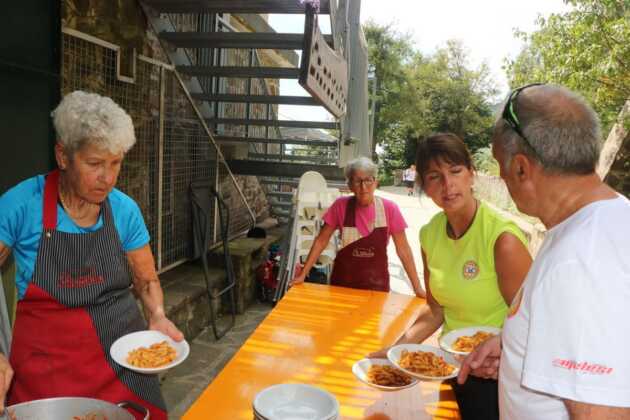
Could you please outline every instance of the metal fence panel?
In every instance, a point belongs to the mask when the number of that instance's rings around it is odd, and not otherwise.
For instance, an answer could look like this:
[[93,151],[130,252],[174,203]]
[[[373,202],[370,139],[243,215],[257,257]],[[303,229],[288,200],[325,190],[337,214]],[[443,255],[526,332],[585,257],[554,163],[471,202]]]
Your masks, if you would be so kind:
[[81,89],[110,97],[129,113],[134,122],[137,141],[126,157],[116,186],[132,197],[140,207],[152,239],[151,246],[160,269],[164,270],[189,258],[192,254],[192,226],[190,200],[188,194],[190,183],[194,180],[208,180],[214,183],[225,196],[230,210],[230,236],[238,235],[253,225],[253,216],[235,179],[231,174],[186,91],[171,66],[145,57],[137,57],[134,77],[121,77],[119,73],[119,47],[73,30],[64,29],[62,49],[62,94]]

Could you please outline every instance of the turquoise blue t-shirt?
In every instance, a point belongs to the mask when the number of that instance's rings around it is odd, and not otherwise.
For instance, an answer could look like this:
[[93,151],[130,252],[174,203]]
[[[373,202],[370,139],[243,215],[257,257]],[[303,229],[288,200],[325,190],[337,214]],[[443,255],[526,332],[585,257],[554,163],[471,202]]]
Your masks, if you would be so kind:
[[[11,248],[16,262],[16,283],[19,300],[23,297],[32,278],[40,239],[43,228],[43,194],[45,179],[43,175],[39,175],[21,182],[0,197],[0,242]],[[140,248],[149,243],[150,237],[138,205],[128,196],[115,188],[108,196],[111,206],[115,226],[120,238],[123,248],[126,252]],[[65,212],[62,206],[58,204],[57,230],[64,232],[81,234],[95,231],[103,226],[102,214],[95,225],[85,228],[76,225]]]

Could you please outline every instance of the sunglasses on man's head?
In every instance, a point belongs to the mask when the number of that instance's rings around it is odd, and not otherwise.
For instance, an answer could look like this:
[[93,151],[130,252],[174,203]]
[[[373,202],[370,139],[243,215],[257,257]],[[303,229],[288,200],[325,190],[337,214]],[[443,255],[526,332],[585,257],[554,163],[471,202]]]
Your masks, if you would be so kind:
[[535,86],[544,85],[544,83],[534,83],[525,85],[513,90],[510,94],[505,104],[504,108],[502,112],[502,119],[529,145],[532,150],[535,150],[525,136],[521,128],[520,122],[516,114],[515,109],[515,105],[516,99],[520,93],[524,90],[529,87]]

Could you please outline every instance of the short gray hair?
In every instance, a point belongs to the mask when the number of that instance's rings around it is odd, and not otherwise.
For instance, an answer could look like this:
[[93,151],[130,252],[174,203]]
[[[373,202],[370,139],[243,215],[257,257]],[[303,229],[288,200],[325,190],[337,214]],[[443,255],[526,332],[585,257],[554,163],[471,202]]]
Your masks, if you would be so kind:
[[361,171],[365,172],[376,179],[378,172],[378,167],[373,161],[366,157],[359,157],[348,162],[344,170],[346,180],[350,181],[355,171]]
[[91,144],[107,150],[112,153],[126,153],[136,142],[132,120],[126,112],[110,98],[82,91],[74,91],[64,97],[58,106],[51,114],[59,142],[71,154],[87,144]]
[[534,159],[547,171],[552,173],[580,175],[594,173],[598,161],[601,148],[601,132],[599,120],[596,113],[582,97],[566,88],[554,85],[541,85],[525,89],[518,96],[514,104],[522,131],[527,141],[520,136],[499,116],[494,128],[493,139],[500,139],[504,153],[504,165],[508,168],[514,154],[520,153]]

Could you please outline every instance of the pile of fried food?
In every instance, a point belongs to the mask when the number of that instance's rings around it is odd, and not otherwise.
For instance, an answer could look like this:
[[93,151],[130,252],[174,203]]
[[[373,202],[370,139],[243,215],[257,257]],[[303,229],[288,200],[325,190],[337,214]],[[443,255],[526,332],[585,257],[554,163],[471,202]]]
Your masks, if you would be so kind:
[[177,356],[176,350],[165,341],[154,344],[149,347],[150,348],[142,347],[130,351],[127,358],[127,363],[133,366],[143,368],[157,368],[171,363]]
[[477,346],[486,340],[495,335],[491,333],[482,331],[478,331],[472,336],[461,336],[456,339],[452,346],[453,350],[464,352],[470,352],[474,350]]
[[441,377],[450,375],[455,370],[455,366],[448,363],[441,357],[431,352],[422,352],[424,351],[410,352],[403,349],[398,365],[407,370],[421,375],[435,377]]
[[367,379],[370,383],[381,386],[396,387],[405,386],[411,383],[413,380],[410,376],[392,366],[384,365],[371,365],[367,374]]

